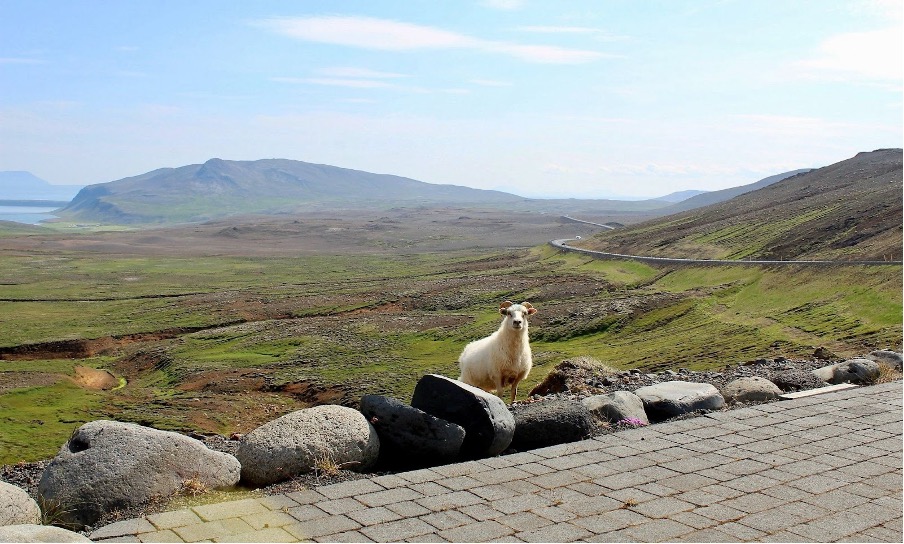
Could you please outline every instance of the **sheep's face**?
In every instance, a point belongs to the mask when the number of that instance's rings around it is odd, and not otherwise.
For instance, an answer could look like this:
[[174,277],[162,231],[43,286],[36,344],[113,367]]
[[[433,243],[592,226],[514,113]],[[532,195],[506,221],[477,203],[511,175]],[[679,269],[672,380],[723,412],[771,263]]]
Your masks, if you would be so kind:
[[529,316],[538,311],[529,303],[525,302],[521,304],[514,304],[509,301],[505,301],[500,307],[500,314],[506,317],[504,320],[508,327],[514,330],[519,330],[527,326]]

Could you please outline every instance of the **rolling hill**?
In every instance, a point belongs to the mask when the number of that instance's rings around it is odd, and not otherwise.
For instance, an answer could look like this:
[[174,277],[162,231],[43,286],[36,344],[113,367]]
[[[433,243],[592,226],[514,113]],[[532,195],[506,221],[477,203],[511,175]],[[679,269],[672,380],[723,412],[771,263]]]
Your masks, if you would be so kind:
[[665,257],[717,259],[759,259],[902,260],[902,149],[882,149],[858,154],[854,157],[826,167],[795,175],[726,201],[637,224],[622,230],[603,233],[581,243],[581,247],[608,252]]
[[281,159],[250,161],[231,161],[212,159],[203,164],[160,169],[138,176],[86,187],[58,214],[65,219],[124,224],[198,222],[240,214],[278,214],[332,210],[386,209],[401,206],[461,206],[555,213],[577,210],[593,213],[646,212],[667,206],[668,202],[653,200],[627,202],[606,200],[536,200],[498,191],[474,189],[465,186],[432,184],[398,176],[372,173],[324,165]]

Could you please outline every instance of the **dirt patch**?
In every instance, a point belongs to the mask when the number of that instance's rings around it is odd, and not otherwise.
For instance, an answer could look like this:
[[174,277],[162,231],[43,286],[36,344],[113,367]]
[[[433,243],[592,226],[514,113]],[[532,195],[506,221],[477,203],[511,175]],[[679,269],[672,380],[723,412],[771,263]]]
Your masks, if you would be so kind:
[[74,381],[79,385],[88,389],[101,390],[109,390],[119,386],[119,380],[114,376],[109,371],[82,366],[76,366],[74,369]]

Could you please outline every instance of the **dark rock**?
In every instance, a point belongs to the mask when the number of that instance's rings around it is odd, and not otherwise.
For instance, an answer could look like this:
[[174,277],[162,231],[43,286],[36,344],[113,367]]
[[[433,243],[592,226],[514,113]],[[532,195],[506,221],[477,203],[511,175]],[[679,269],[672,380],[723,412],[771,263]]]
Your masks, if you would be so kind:
[[564,360],[553,368],[547,375],[544,380],[532,389],[529,394],[543,396],[570,391],[574,391],[586,388],[586,379],[591,378],[598,378],[618,374],[618,371],[591,357],[582,356]]
[[579,401],[560,399],[550,399],[541,402],[512,406],[515,423],[515,430],[511,448],[522,451],[582,440],[590,436],[595,428],[593,416],[587,408]]
[[774,383],[784,392],[793,392],[823,387],[826,382],[809,371],[795,369],[797,370],[782,370],[777,372],[772,375],[770,380]]
[[865,357],[878,362],[883,362],[887,364],[898,371],[902,370],[902,354],[889,350],[875,350]]
[[433,416],[393,398],[376,395],[365,395],[361,400],[361,412],[376,430],[380,440],[379,464],[385,467],[404,468],[418,468],[441,465],[453,462],[457,459],[466,434],[464,429],[458,425]]
[[839,358],[838,356],[828,349],[824,347],[820,346],[814,351],[813,356],[815,359],[826,360],[834,360]]
[[515,422],[511,413],[501,399],[480,389],[443,376],[431,374],[420,379],[415,388],[411,405],[435,417],[457,424],[465,430],[465,437],[460,450],[463,458],[473,459],[497,455],[510,446],[515,429]]

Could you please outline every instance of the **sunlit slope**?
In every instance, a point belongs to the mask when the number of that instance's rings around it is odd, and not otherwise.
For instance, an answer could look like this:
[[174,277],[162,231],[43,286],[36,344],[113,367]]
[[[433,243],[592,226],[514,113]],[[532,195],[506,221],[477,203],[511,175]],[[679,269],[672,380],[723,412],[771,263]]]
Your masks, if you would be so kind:
[[864,260],[902,260],[902,149],[887,149],[861,153],[850,159],[784,180],[725,202],[649,221],[621,230],[602,233],[583,244],[585,248],[628,254],[686,258],[786,260],[795,259]]

